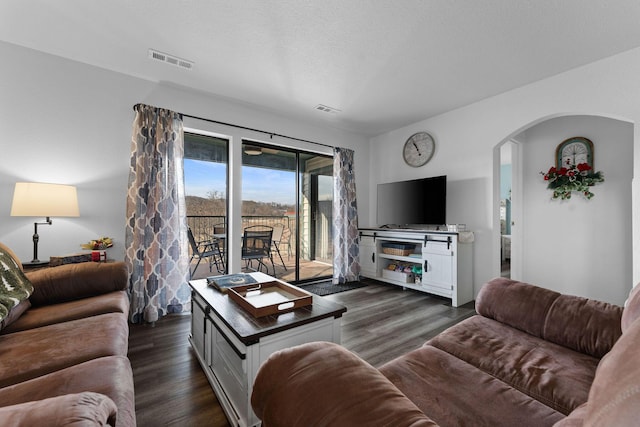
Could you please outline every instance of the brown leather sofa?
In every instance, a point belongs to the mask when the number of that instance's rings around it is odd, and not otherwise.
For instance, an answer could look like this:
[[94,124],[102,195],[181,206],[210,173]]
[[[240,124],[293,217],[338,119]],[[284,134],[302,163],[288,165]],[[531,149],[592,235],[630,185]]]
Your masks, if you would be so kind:
[[[65,265],[25,273],[34,289],[28,300],[23,301],[27,309],[14,315],[10,323],[0,331],[0,424],[13,426],[58,425],[90,426],[95,425],[136,426],[133,378],[131,367],[127,356],[129,331],[127,317],[129,304],[126,292],[128,273],[124,263],[87,263]],[[5,246],[0,243],[0,248],[17,257]]]
[[253,387],[252,406],[265,427],[322,426],[554,426],[561,427],[584,426],[638,426],[640,418],[640,285],[634,288],[624,308],[588,299],[565,295],[524,283],[498,278],[484,285],[476,301],[476,315],[446,330],[419,348],[376,369],[342,347],[328,343],[312,343],[280,351],[272,355],[260,369]]

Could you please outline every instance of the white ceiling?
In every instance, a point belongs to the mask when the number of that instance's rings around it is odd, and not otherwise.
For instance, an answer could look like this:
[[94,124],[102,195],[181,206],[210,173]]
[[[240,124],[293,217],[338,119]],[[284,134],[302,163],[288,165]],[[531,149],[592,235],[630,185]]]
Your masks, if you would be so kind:
[[[640,1],[636,0],[235,0],[3,0],[0,4],[0,40],[154,81],[184,86],[247,103],[294,118],[373,136],[550,76],[640,46]],[[149,47],[196,63],[191,71],[147,59]],[[340,109],[341,113],[329,114],[314,110],[317,103]]]

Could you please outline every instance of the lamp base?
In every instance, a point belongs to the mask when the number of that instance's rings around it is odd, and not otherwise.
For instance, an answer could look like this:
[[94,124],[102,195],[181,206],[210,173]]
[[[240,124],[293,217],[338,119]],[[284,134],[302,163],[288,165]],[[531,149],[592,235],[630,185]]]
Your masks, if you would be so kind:
[[22,262],[22,266],[24,270],[25,270],[44,267],[49,265],[49,261],[45,261],[35,260],[34,261],[26,262]]

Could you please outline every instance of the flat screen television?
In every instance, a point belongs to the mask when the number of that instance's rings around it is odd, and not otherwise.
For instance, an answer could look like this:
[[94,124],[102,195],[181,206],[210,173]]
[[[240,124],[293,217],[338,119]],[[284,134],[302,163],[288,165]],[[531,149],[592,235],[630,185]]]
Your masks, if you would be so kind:
[[413,225],[437,225],[446,224],[446,176],[439,176],[413,180],[378,184],[377,191],[377,223],[379,227],[387,226],[393,228],[409,227]]

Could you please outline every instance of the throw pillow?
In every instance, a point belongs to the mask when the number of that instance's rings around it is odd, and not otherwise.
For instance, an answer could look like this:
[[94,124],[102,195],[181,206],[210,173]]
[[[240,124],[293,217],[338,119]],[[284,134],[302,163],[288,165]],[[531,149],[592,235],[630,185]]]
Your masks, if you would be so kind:
[[31,303],[30,303],[29,299],[25,299],[17,305],[10,310],[8,314],[0,323],[0,330],[1,330],[10,325],[14,322],[27,310],[31,307]]
[[13,307],[17,305],[22,301],[28,299],[33,291],[33,286],[22,271],[16,260],[4,248],[0,247],[0,322],[6,318]]

